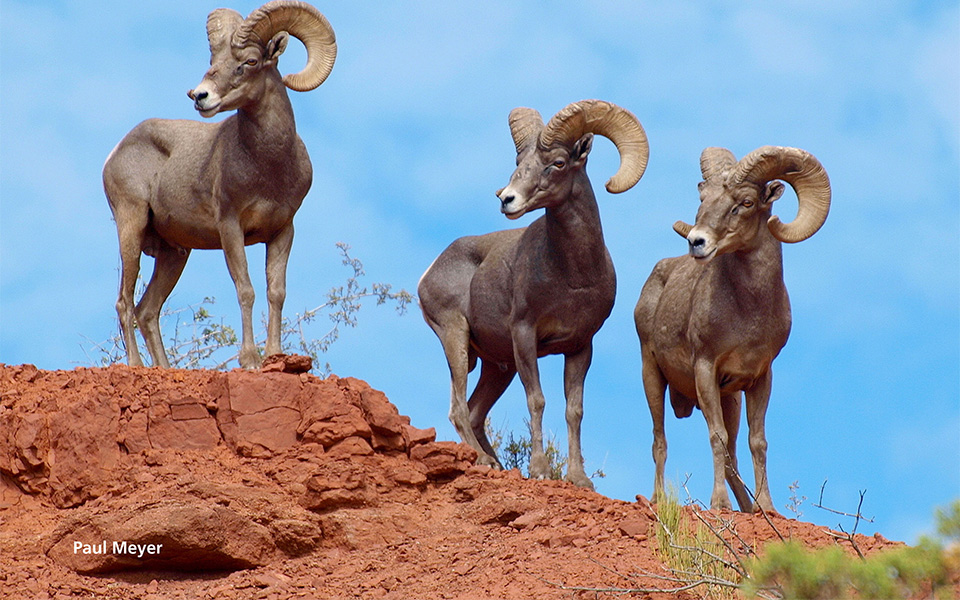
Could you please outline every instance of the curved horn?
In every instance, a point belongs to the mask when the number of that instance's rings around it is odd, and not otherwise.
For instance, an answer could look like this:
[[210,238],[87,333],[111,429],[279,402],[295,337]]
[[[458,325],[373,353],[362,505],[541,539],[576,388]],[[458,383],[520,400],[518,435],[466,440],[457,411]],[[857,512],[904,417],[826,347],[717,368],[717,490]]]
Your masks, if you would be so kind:
[[519,154],[530,145],[530,143],[536,140],[544,126],[542,118],[539,112],[530,108],[519,107],[512,110],[509,116],[509,124],[512,137],[516,146],[517,154]]
[[686,239],[688,237],[690,232],[693,228],[693,225],[688,224],[683,221],[677,220],[673,226],[674,231]]
[[301,72],[284,76],[283,81],[286,86],[296,91],[308,91],[320,86],[331,72],[337,53],[335,34],[327,19],[315,8],[308,3],[289,0],[274,0],[253,11],[238,29],[233,41],[234,45],[243,46],[253,42],[264,46],[273,36],[282,31],[286,31],[303,43],[307,51],[307,64]]
[[206,26],[211,55],[215,55],[229,43],[233,34],[243,20],[242,14],[232,9],[220,8],[213,11],[209,14]]
[[619,193],[627,190],[637,183],[645,171],[649,154],[647,137],[640,123],[632,113],[614,104],[599,100],[584,100],[569,105],[553,116],[542,130],[538,140],[540,147],[547,148],[556,143],[570,145],[588,132],[604,136],[614,142],[620,154],[620,165],[618,171],[606,184],[606,189],[611,193]]
[[725,148],[715,147],[709,147],[703,150],[700,159],[700,166],[704,181],[727,171],[736,166],[737,161],[733,153]]
[[781,242],[794,243],[807,239],[819,230],[827,218],[831,201],[831,191],[829,179],[823,165],[811,154],[799,148],[764,146],[748,154],[738,163],[734,176],[735,184],[747,181],[763,186],[775,179],[786,181],[793,187],[797,195],[799,206],[796,218],[791,223],[782,223],[776,215],[769,217],[768,226],[772,234]]

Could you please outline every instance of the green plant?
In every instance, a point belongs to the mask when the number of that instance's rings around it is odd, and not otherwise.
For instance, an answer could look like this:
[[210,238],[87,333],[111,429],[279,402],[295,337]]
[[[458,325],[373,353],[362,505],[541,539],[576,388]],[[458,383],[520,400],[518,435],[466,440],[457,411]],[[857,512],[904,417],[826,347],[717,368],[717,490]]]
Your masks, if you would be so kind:
[[[811,551],[796,541],[770,544],[764,548],[762,556],[751,560],[748,565],[751,576],[744,584],[744,593],[755,596],[761,590],[775,590],[781,597],[802,599],[883,598],[903,598],[924,597],[949,598],[951,593],[949,578],[951,565],[942,540],[925,537],[915,546],[883,551],[861,558],[846,551],[838,545]],[[950,508],[936,511],[939,534],[955,541],[960,537],[960,501],[955,501]]]
[[[690,589],[702,586],[705,598],[724,599],[735,599],[741,581],[747,577],[740,555],[722,536],[718,528],[725,529],[729,524],[721,522],[713,526],[694,508],[681,505],[676,488],[669,483],[664,491],[655,497],[655,514],[657,522],[655,533],[659,555],[672,574],[670,581],[680,587],[674,589]],[[690,516],[696,516],[696,523]]]
[[[516,434],[512,431],[505,432],[505,428],[494,429],[488,418],[485,425],[487,435],[499,461],[506,470],[519,469],[525,476],[529,476],[529,463],[532,446],[529,431],[529,422],[524,419],[525,433]],[[555,434],[551,434],[545,441],[544,450],[550,465],[550,479],[559,480],[563,479],[568,460],[568,456],[559,449]],[[601,468],[593,473],[592,478],[601,478],[606,477]]]
[[949,506],[937,508],[935,512],[935,517],[937,524],[937,531],[939,535],[946,539],[955,543],[960,541],[960,498],[952,502]]
[[765,548],[762,556],[750,564],[752,577],[745,587],[746,594],[755,594],[758,589],[775,589],[785,598],[818,600],[849,598],[910,598],[922,593],[936,592],[939,597],[945,597],[946,569],[944,564],[942,547],[928,538],[916,546],[886,551],[861,559],[845,551],[839,545],[816,550],[809,550],[797,541],[770,544]]
[[[314,369],[318,369],[320,358],[339,337],[341,326],[356,327],[358,314],[364,299],[373,298],[378,306],[392,301],[400,315],[415,298],[405,290],[394,292],[390,284],[374,283],[368,288],[360,283],[365,274],[362,261],[349,255],[350,246],[339,241],[336,245],[343,263],[351,272],[344,285],[332,287],[326,295],[326,301],[315,308],[298,313],[291,319],[283,319],[281,341],[285,352],[295,351],[308,355],[313,359]],[[239,340],[235,330],[210,312],[209,307],[216,303],[214,298],[206,297],[201,302],[174,309],[164,309],[161,315],[162,330],[172,332],[164,342],[171,368],[203,368],[224,369],[239,356]],[[93,344],[94,363],[103,366],[123,361],[126,355],[119,330],[104,342]],[[319,337],[313,337],[312,324],[325,313],[333,325]],[[265,343],[265,323],[256,340],[261,351]],[[329,362],[319,369],[328,375],[331,369]],[[139,340],[143,357],[149,355]],[[137,295],[141,295],[143,286],[139,284]]]

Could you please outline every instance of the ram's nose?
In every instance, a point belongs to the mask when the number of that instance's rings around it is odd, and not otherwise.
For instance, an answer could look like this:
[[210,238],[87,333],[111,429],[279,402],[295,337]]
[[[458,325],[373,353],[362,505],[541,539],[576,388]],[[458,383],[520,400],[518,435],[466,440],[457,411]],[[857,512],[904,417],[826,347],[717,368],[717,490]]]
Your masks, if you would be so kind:
[[712,258],[715,253],[717,248],[716,244],[712,243],[709,239],[694,229],[687,238],[689,247],[689,252],[692,257],[699,260],[708,260]]
[[501,212],[510,219],[516,219],[524,213],[520,206],[522,204],[514,190],[508,186],[497,191],[497,196],[501,204]]
[[201,85],[187,93],[194,102],[194,108],[205,118],[212,117],[220,111],[222,103],[221,99],[214,91],[213,93],[203,85]]

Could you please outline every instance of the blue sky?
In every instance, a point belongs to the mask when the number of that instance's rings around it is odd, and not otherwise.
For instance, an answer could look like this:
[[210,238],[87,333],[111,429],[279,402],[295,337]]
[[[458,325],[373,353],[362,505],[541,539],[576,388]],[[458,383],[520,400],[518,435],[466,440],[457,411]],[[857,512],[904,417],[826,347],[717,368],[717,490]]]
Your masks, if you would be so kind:
[[[877,519],[860,530],[909,541],[932,529],[932,509],[960,496],[960,81],[960,12],[954,2],[534,2],[331,2],[318,4],[337,32],[339,55],[331,77],[317,91],[291,94],[300,134],[314,159],[314,185],[297,217],[286,308],[288,316],[321,303],[325,292],[345,279],[334,244],[344,240],[364,263],[368,278],[413,291],[423,270],[454,238],[516,226],[501,215],[493,192],[507,183],[516,159],[506,120],[512,107],[532,106],[548,117],[572,101],[601,97],[635,112],[650,138],[649,169],[638,185],[622,195],[608,195],[601,186],[617,167],[616,151],[608,141],[596,142],[588,170],[597,192],[607,242],[619,276],[615,311],[595,339],[595,359],[587,379],[583,443],[588,472],[603,468],[597,491],[624,500],[652,493],[651,423],[641,389],[639,348],[631,316],[640,288],[658,258],[684,253],[686,244],[670,229],[674,220],[696,217],[699,152],[706,146],[728,146],[738,157],[765,144],[803,147],[820,158],[832,180],[834,205],[823,229],[808,241],[784,248],[785,277],[794,308],[792,337],[774,364],[774,386],[767,422],[771,492],[782,512],[795,480],[806,497],[803,519],[831,526],[852,524],[811,506],[826,479],[825,505],[852,512],[865,489],[864,515]],[[209,61],[204,19],[217,2],[1,1],[0,6],[0,362],[63,370],[89,364],[90,340],[105,340],[114,330],[119,257],[115,230],[99,174],[110,149],[139,121],[151,117],[199,119],[184,92],[198,84]],[[436,426],[441,439],[457,439],[447,420],[449,379],[439,342],[415,309],[405,316],[370,304],[326,356],[337,374],[361,377],[382,390],[420,427]],[[699,412],[686,420],[667,419],[667,475],[707,502],[713,475],[705,425]],[[236,326],[239,312],[221,252],[195,251],[168,305],[183,306],[214,295],[216,313]],[[560,357],[540,361],[547,404],[545,426],[565,446]],[[491,412],[494,427],[521,429],[527,409],[517,380]],[[247,249],[260,312],[265,309],[262,246]],[[303,50],[295,43],[280,61],[283,73],[301,69]],[[786,219],[794,210],[790,191],[778,204]],[[260,3],[242,0],[230,5],[246,15]],[[749,465],[745,431],[741,435],[741,461]]]

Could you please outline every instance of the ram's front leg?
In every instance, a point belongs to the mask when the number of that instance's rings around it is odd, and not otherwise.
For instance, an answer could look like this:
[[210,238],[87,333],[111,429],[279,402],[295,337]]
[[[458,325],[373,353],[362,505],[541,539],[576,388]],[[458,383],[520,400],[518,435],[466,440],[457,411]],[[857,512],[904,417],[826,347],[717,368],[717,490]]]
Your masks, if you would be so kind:
[[294,237],[294,228],[292,222],[267,243],[266,256],[266,270],[267,296],[269,307],[269,312],[265,355],[269,356],[281,353],[282,311],[286,295],[286,275],[287,265]]
[[252,311],[255,298],[255,293],[249,275],[244,245],[244,235],[239,223],[234,220],[224,220],[220,226],[221,245],[223,249],[229,272],[235,284],[241,311],[242,333],[239,360],[241,366],[245,369],[257,369],[261,364],[261,359],[257,350],[254,337],[252,321]]
[[696,359],[694,366],[695,380],[699,403],[707,424],[713,458],[714,474],[714,483],[711,498],[711,509],[732,509],[725,482],[728,463],[727,457],[728,435],[725,426],[716,372],[713,362],[706,359]]
[[592,359],[592,343],[588,343],[582,350],[565,356],[564,377],[564,385],[566,400],[566,418],[568,434],[568,458],[566,480],[580,487],[594,489],[593,484],[585,472],[581,446],[581,426],[583,414],[583,397],[584,381]]
[[547,479],[551,476],[550,464],[543,447],[542,423],[545,401],[540,384],[537,357],[537,342],[535,328],[522,322],[514,327],[512,334],[515,363],[525,391],[530,417],[531,449],[529,472],[530,478]]

